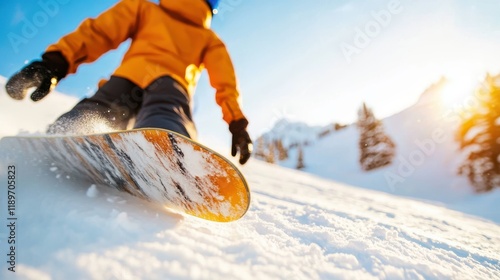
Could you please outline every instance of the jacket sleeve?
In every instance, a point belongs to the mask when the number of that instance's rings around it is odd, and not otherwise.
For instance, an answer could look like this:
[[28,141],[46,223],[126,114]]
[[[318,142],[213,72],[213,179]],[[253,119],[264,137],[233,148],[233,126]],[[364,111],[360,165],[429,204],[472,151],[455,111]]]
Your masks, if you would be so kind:
[[242,112],[240,104],[240,95],[238,89],[236,74],[230,57],[225,46],[221,40],[215,36],[215,38],[206,50],[203,63],[208,72],[211,86],[216,89],[216,102],[222,109],[223,118],[228,124],[233,121],[245,118]]
[[123,0],[108,10],[104,12],[95,18],[89,18],[83,21],[75,31],[63,37],[55,44],[51,45],[47,48],[46,52],[55,51],[60,51],[69,63],[69,73],[75,73],[79,65],[83,63],[93,62],[109,50],[117,48],[122,42],[133,36],[143,0]]

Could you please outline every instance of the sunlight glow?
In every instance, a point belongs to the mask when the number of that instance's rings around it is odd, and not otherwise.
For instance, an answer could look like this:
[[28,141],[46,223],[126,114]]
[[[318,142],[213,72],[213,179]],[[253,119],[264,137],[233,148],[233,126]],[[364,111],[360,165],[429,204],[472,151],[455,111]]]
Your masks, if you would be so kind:
[[475,89],[478,85],[478,79],[473,75],[460,74],[462,75],[454,75],[449,78],[446,83],[441,92],[441,102],[444,107],[451,109],[458,109],[466,107],[468,102],[470,98],[473,98],[473,94]]

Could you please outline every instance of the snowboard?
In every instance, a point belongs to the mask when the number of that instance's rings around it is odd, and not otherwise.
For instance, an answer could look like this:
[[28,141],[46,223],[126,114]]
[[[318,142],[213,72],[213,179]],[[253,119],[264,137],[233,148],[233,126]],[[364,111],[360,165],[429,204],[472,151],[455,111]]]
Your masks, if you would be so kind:
[[207,220],[221,222],[235,221],[243,216],[249,208],[250,194],[248,186],[244,177],[235,165],[218,153],[182,135],[163,129],[135,129],[108,133],[71,136],[28,136],[6,137],[1,140],[7,146],[33,158],[55,166],[73,177],[90,180],[96,184],[108,186],[165,207]]

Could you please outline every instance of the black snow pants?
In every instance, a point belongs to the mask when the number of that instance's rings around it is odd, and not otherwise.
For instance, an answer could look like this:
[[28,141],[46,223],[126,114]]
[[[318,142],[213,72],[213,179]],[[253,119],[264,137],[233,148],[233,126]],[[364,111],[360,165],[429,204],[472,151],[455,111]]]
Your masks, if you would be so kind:
[[[129,127],[138,128],[163,128],[176,132],[196,140],[196,129],[192,119],[192,115],[189,97],[186,91],[182,86],[169,76],[159,77],[144,90],[127,79],[116,76],[112,76],[92,97],[83,99],[72,109],[58,118],[48,129],[48,134],[83,134],[105,132],[117,130],[124,130]],[[135,121],[133,126],[129,125]]]

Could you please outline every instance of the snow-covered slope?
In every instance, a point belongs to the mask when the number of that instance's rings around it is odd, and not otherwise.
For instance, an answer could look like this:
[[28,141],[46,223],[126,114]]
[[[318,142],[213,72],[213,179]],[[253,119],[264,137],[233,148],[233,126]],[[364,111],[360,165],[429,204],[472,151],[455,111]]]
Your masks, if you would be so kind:
[[[22,162],[38,162],[33,157],[7,161],[16,166],[16,254],[15,273],[9,271],[6,253],[0,267],[0,274],[6,279],[64,279],[375,279],[494,279],[500,277],[500,265],[498,255],[500,248],[500,226],[493,223],[440,207],[376,192],[344,186],[301,173],[255,161],[243,168],[252,190],[252,204],[247,215],[237,222],[226,224],[209,222],[171,212],[103,186],[92,186],[92,182],[75,181],[47,165],[30,166]],[[2,196],[0,219],[8,224],[5,196]],[[6,227],[0,227],[1,240],[6,240],[10,234]],[[2,241],[0,252],[9,252],[8,245]],[[5,173],[6,167],[2,166],[2,182],[6,182]],[[1,189],[6,194],[5,183]]]
[[[76,180],[36,156],[30,155],[15,158],[9,156],[11,149],[0,140],[0,220],[4,224],[0,228],[0,279],[267,279],[500,279],[500,225],[439,206],[331,182],[311,175],[252,160],[241,169],[248,180],[252,193],[252,203],[248,212],[241,220],[228,224],[214,223],[175,213],[101,185],[95,186],[93,181]],[[40,111],[14,109],[0,91],[0,121],[13,123],[7,131],[0,125],[0,135],[13,134],[20,130],[41,131],[64,109],[60,106],[66,98],[59,95],[51,95],[54,103]],[[15,167],[15,177],[8,177],[9,166]],[[24,124],[13,121],[22,117],[27,119]],[[8,185],[14,193],[8,198]]]
[[[450,208],[455,209],[490,219],[500,223],[500,213],[495,210],[500,202],[500,189],[492,193],[475,195],[466,178],[457,175],[457,170],[461,159],[458,152],[458,144],[453,140],[458,122],[457,114],[451,109],[444,106],[440,95],[443,89],[448,85],[444,78],[424,92],[418,102],[414,105],[397,114],[382,120],[386,132],[396,145],[396,156],[391,165],[368,172],[362,172],[359,162],[359,129],[354,125],[349,126],[344,129],[330,133],[324,137],[317,137],[306,146],[303,151],[305,166],[304,171],[347,184],[403,196],[425,200],[443,204]],[[298,149],[291,149],[287,160],[278,163],[279,165],[291,168],[297,167]],[[285,130],[280,136],[286,139],[288,135]],[[280,137],[277,133],[273,133],[276,139]]]

